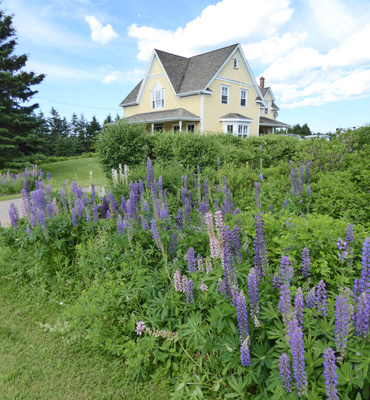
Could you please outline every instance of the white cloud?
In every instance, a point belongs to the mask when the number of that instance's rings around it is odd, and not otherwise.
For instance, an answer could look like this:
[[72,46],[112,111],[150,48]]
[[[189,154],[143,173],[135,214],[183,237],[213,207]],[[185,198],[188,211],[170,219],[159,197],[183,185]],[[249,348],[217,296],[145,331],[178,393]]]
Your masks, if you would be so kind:
[[115,71],[105,76],[102,82],[105,84],[108,84],[116,80],[117,80],[119,72],[120,71]]
[[85,21],[89,23],[91,31],[91,36],[93,41],[100,44],[105,44],[117,37],[119,36],[114,30],[110,24],[106,24],[108,25],[104,26],[93,16],[86,16]]
[[128,30],[129,36],[138,40],[139,53],[138,60],[148,60],[154,47],[186,56],[196,55],[198,49],[211,46],[216,47],[220,44],[246,40],[255,41],[267,38],[272,35],[276,34],[278,28],[291,18],[293,11],[288,0],[262,0],[258,1],[252,0],[224,0],[205,8],[200,16],[186,24],[185,28],[179,27],[176,31],[159,29],[146,26],[131,25]]

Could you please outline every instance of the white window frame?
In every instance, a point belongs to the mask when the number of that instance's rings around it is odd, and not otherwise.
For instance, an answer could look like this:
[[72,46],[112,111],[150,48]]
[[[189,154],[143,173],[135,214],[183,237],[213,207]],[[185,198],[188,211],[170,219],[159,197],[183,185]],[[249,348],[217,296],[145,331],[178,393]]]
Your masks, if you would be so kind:
[[[227,105],[229,104],[230,88],[229,86],[225,85],[221,85],[221,99],[220,97],[221,104],[225,104]],[[223,97],[226,97],[226,102],[223,101]],[[224,89],[226,92],[226,94],[223,93]]]
[[[243,107],[247,107],[247,103],[248,91],[245,89],[240,89],[240,106]],[[243,99],[245,104],[243,106],[243,103],[242,105]],[[245,95],[244,99],[243,97],[243,92]]]
[[163,109],[165,106],[165,97],[164,88],[160,85],[158,81],[157,81],[153,88],[151,92],[151,109],[154,110],[159,109]]
[[245,138],[249,137],[249,130],[250,124],[243,123],[239,123],[238,126],[238,131],[237,136],[242,137],[240,138]]
[[157,123],[153,124],[153,130],[156,131],[162,131],[163,133],[164,129],[164,123]]
[[236,57],[234,57],[233,62],[233,67],[234,69],[238,69],[238,58]]
[[[195,132],[196,128],[196,124],[194,123],[187,123],[186,126],[186,132]],[[193,127],[194,128],[190,130],[189,127]]]
[[269,101],[265,100],[264,103],[265,108],[264,109],[264,113],[265,115],[269,114]]

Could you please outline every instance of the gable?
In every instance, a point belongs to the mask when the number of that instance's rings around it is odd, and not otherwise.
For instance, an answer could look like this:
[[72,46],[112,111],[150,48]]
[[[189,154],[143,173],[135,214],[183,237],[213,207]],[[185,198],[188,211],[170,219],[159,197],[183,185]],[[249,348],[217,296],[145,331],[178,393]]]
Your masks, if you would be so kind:
[[154,76],[160,75],[165,73],[164,69],[162,67],[159,62],[157,58],[155,58],[152,69],[151,68],[150,75],[151,77]]

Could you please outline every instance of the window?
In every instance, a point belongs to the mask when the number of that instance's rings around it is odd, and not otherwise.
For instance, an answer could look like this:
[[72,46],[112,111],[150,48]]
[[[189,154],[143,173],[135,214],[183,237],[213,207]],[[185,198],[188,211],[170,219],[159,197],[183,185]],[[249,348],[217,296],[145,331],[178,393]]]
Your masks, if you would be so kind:
[[240,106],[245,107],[247,106],[247,90],[241,89],[240,92]]
[[227,125],[227,133],[233,133],[233,125]]
[[238,127],[238,136],[241,137],[248,137],[249,135],[249,125],[247,124],[239,124]]
[[227,86],[223,86],[222,84],[221,89],[221,103],[224,104],[228,104],[229,96],[229,87]]
[[163,131],[164,129],[164,124],[154,124],[154,131]]
[[234,69],[238,69],[238,60],[236,56],[233,61],[233,67]]
[[187,124],[187,132],[194,132],[195,130],[195,125],[193,124]]
[[152,107],[152,109],[157,109],[164,108],[164,90],[158,82],[157,81],[151,93]]
[[265,101],[264,104],[265,106],[264,113],[266,116],[269,112],[269,101]]
[[173,125],[173,131],[175,132],[179,132],[180,130],[180,129],[179,125]]

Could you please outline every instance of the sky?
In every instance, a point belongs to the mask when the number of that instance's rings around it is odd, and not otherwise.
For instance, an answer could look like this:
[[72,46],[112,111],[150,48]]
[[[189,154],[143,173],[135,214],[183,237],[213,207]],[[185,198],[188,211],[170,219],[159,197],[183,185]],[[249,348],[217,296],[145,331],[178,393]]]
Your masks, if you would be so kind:
[[144,0],[2,0],[0,8],[8,14],[14,14],[13,23],[17,33],[16,55],[27,53],[29,57],[25,69],[47,75],[43,82],[32,88],[39,90],[31,101],[39,103],[41,111],[49,117],[51,106],[69,120],[74,112],[90,120],[94,114],[101,123],[108,114],[124,116],[119,104],[143,77],[154,48],[188,57],[240,42],[257,82],[260,76],[265,76],[265,86],[271,86],[280,110],[278,119],[291,125],[307,123],[313,132],[335,132],[336,128],[358,127],[370,123],[370,2],[366,0],[234,0],[213,1],[209,0],[188,0],[184,2],[164,0],[151,1]]

